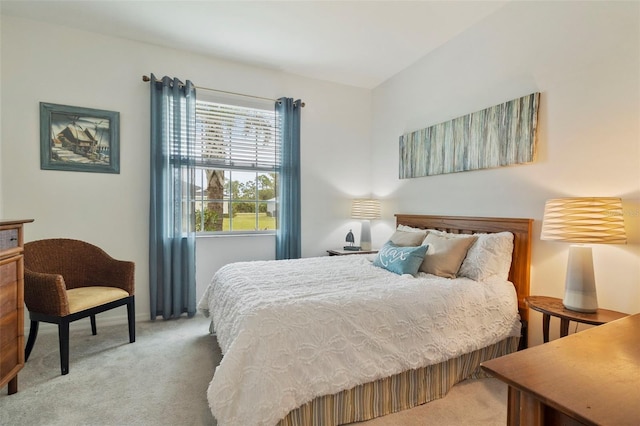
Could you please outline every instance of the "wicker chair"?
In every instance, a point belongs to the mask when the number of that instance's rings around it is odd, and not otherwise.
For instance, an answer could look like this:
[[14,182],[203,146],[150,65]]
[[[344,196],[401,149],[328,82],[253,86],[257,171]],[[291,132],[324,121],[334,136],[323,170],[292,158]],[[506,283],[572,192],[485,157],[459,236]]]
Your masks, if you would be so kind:
[[24,244],[24,298],[30,317],[30,331],[25,350],[25,362],[29,357],[37,337],[39,322],[53,323],[58,325],[62,376],[69,372],[69,323],[82,318],[90,317],[92,334],[97,335],[95,318],[97,314],[126,304],[127,308],[130,344],[135,342],[134,262],[115,260],[100,248],[83,241],[68,239],[45,239]]

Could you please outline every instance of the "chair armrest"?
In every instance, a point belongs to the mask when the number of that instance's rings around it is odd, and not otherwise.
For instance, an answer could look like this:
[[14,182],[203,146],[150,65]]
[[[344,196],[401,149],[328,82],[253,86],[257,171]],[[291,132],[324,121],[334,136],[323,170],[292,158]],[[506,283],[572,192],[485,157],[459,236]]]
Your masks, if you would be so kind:
[[45,314],[59,316],[65,316],[69,314],[68,302],[66,292],[66,286],[63,277],[57,274],[50,274],[34,272],[24,268],[24,297],[26,306],[29,311]]
[[135,266],[134,262],[117,260],[110,257],[104,261],[99,269],[92,272],[91,281],[96,285],[121,288],[126,291],[131,295],[134,295],[135,289]]

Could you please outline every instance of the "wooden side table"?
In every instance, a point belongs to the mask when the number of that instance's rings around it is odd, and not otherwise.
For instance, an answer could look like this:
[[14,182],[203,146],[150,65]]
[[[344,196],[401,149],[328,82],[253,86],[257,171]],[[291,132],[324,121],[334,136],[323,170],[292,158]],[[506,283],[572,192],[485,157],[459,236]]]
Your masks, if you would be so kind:
[[569,325],[570,321],[593,325],[600,325],[628,316],[628,314],[610,310],[603,309],[599,309],[594,313],[585,313],[569,310],[564,307],[561,299],[543,296],[529,296],[524,299],[528,307],[543,314],[543,343],[549,342],[549,328],[551,315],[560,319],[560,337],[564,337],[568,335]]
[[332,249],[330,250],[326,250],[330,257],[331,256],[339,256],[357,254],[374,254],[378,252],[378,250],[352,250],[336,249]]

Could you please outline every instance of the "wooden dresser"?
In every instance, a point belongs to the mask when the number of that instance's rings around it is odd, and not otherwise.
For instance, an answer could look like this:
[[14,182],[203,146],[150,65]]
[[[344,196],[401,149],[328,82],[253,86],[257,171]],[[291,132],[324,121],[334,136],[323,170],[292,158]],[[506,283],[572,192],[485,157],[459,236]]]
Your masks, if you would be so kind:
[[18,387],[18,373],[24,365],[24,308],[23,275],[23,224],[33,222],[33,218],[25,220],[0,220],[0,389],[8,383],[8,394],[17,393]]

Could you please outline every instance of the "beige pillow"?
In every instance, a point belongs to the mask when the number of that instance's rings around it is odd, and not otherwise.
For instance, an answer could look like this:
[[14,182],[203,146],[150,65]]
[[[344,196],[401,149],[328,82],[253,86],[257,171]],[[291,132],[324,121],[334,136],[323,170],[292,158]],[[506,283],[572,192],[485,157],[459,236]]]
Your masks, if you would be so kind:
[[390,237],[390,241],[397,246],[406,247],[412,247],[420,246],[425,238],[426,234],[426,231],[414,232],[407,232],[398,230]]
[[475,242],[476,237],[472,236],[466,237],[449,238],[429,232],[422,244],[430,246],[419,270],[431,274],[447,278],[456,278],[457,274],[470,246]]

